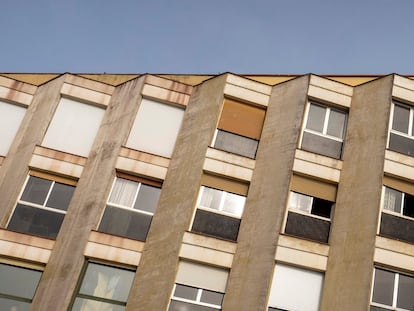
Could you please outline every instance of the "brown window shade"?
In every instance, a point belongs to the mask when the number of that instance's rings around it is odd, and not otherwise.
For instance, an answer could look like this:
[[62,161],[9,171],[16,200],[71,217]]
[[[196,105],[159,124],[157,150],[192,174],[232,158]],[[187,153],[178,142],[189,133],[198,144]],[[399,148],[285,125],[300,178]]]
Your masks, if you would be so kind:
[[265,114],[265,110],[260,108],[255,107],[251,105],[245,104],[229,99],[225,99],[224,102],[220,120],[217,128],[254,139],[259,140],[261,133],[263,125]]
[[395,189],[408,194],[414,195],[414,183],[412,183],[399,179],[388,176],[384,176],[383,180],[383,184],[388,187]]
[[72,179],[63,177],[61,176],[51,174],[44,172],[30,170],[29,173],[29,175],[36,177],[37,177],[54,181],[59,183],[68,184],[66,185],[76,186],[77,182],[77,180]]
[[220,177],[208,174],[204,174],[201,179],[201,184],[212,188],[218,189],[237,194],[246,196],[247,194],[249,185],[245,183],[238,181]]
[[337,201],[336,200],[337,186],[334,184],[327,183],[320,181],[312,179],[307,178],[299,175],[293,175],[291,182],[291,190],[297,192],[309,195],[315,197],[327,200],[333,202]]
[[120,172],[116,172],[116,176],[120,178],[127,179],[132,181],[144,183],[144,184],[160,188],[162,185],[162,183],[161,182],[141,177]]

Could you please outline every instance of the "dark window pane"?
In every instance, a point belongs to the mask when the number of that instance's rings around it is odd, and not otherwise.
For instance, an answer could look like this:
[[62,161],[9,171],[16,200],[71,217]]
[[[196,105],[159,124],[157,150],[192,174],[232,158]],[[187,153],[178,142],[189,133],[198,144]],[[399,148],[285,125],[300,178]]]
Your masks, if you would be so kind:
[[[5,294],[23,298],[32,299],[36,289],[42,273],[39,271],[3,264],[0,264],[0,294]],[[0,310],[8,310],[6,309],[0,308]]]
[[30,176],[23,193],[21,197],[21,200],[42,205],[44,204],[46,197],[52,183],[52,181],[32,176]]
[[303,135],[301,148],[308,151],[319,154],[334,158],[339,159],[341,158],[342,146],[342,142],[338,141],[325,137],[305,132],[304,131]]
[[343,139],[344,135],[346,119],[346,114],[342,112],[331,110],[330,113],[328,126],[327,130],[327,134],[336,137]]
[[370,309],[370,311],[388,311],[391,309],[387,309],[375,306],[371,306]]
[[143,184],[142,183],[135,203],[134,209],[137,209],[153,213],[155,212],[158,202],[160,194],[161,189],[156,187],[150,186]]
[[152,220],[152,216],[126,209],[119,208],[110,206],[107,206],[104,213],[101,223],[99,227],[99,231],[107,233],[126,237],[138,240],[145,241]]
[[307,129],[311,129],[322,133],[323,131],[324,124],[326,112],[326,108],[318,105],[312,104],[310,104],[309,112],[306,127]]
[[414,278],[399,274],[399,279],[398,290],[397,303],[397,307],[409,310],[414,310]]
[[389,148],[391,150],[411,156],[414,156],[414,139],[408,138],[394,133],[390,133]]
[[409,194],[405,194],[404,198],[404,202],[403,215],[409,216],[410,217],[414,217],[414,196],[413,196]]
[[258,141],[253,139],[220,130],[219,130],[215,141],[214,148],[240,155],[251,158],[255,158],[258,145]]
[[393,298],[393,291],[394,287],[395,273],[378,269],[375,269],[375,274],[373,294],[372,301],[378,303],[386,305],[392,306]]
[[331,217],[331,211],[332,205],[333,203],[329,201],[322,199],[318,198],[314,198],[313,201],[312,209],[311,213],[318,216],[329,218]]
[[240,219],[235,218],[198,209],[196,213],[192,228],[192,232],[197,232],[234,241],[238,240],[237,239],[240,223]]
[[124,302],[126,302],[133,279],[136,274],[132,271],[126,270],[108,266],[93,263],[89,263],[86,270],[79,292],[82,294]]
[[58,183],[55,182],[48,200],[46,206],[62,210],[67,210],[75,188],[74,186]]
[[203,302],[207,303],[221,306],[223,300],[224,294],[207,290],[203,290],[200,301]]
[[189,303],[179,301],[171,300],[170,305],[168,311],[216,311],[219,309],[207,307]]
[[394,105],[394,113],[393,118],[392,129],[408,134],[409,121],[409,117],[410,109],[407,108],[399,105]]
[[0,310],[5,311],[29,311],[30,309],[30,303],[28,302],[17,301],[5,298],[1,298],[0,296]]
[[100,301],[93,300],[89,299],[81,298],[77,297],[71,310],[72,311],[85,311],[83,310],[100,311],[102,310],[107,311],[123,311],[125,310],[125,306],[112,304]]
[[292,212],[289,211],[285,229],[285,233],[295,236],[312,240],[323,243],[328,243],[330,227],[330,221],[319,219],[311,216],[307,216]]
[[196,300],[198,291],[198,289],[193,287],[177,284],[176,285],[175,291],[173,296],[178,297],[192,300]]
[[391,215],[386,213],[382,213],[381,219],[380,230],[380,235],[399,240],[405,241],[410,243],[414,243],[414,220],[408,219],[402,217]]
[[18,204],[10,221],[8,228],[15,231],[37,235],[43,237],[55,239],[58,233],[64,218],[64,214],[49,211],[38,208],[31,207],[20,204]]

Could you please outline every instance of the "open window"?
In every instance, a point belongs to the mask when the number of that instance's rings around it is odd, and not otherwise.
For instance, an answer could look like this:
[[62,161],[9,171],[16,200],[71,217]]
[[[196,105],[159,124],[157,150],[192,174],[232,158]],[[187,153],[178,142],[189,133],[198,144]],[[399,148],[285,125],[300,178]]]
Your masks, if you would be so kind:
[[247,193],[247,184],[210,175],[204,175],[202,179],[202,185],[200,188],[195,214],[192,224],[191,231],[233,241],[237,240],[238,233]]
[[75,181],[37,172],[33,172],[27,178],[16,206],[8,224],[7,228],[14,231],[31,234],[47,238],[55,239],[58,233],[68,208],[75,189]]
[[342,155],[343,145],[346,129],[347,121],[347,112],[318,103],[313,102],[309,102],[306,109],[305,117],[302,135],[300,148],[304,150],[319,154],[338,159],[340,159]]
[[255,158],[258,145],[263,125],[265,114],[265,110],[251,105],[242,103],[228,99],[224,99],[223,107],[213,142],[214,148],[251,158]]
[[161,189],[161,183],[155,181],[137,177],[124,174],[118,173],[113,185],[111,192],[108,199],[106,208],[99,226],[98,230],[102,232],[138,240],[145,241],[148,233],[153,216],[157,207]]
[[414,156],[414,107],[400,102],[394,101],[392,105],[390,122],[389,141],[388,148],[391,150],[411,156]]

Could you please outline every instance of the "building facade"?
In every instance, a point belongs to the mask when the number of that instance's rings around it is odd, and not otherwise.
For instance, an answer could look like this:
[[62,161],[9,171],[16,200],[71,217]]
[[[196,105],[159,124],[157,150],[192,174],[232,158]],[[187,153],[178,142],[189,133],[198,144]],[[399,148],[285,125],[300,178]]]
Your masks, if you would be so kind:
[[251,311],[414,310],[414,77],[396,75],[378,76],[243,76],[227,73],[214,76],[180,75],[90,75],[59,74],[1,74],[0,82],[0,311],[51,310],[104,311],[108,310],[177,311],[242,310]]

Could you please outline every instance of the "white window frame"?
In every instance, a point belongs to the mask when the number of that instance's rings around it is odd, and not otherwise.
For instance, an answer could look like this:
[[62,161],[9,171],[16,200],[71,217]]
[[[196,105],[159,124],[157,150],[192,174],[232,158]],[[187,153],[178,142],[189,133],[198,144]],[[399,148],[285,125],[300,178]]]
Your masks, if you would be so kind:
[[[383,188],[381,199],[381,208],[383,212],[394,215],[404,218],[412,220],[414,219],[414,217],[407,216],[403,214],[404,208],[404,201],[406,193],[397,189],[390,187],[384,185]],[[386,188],[388,188],[399,192],[403,195],[401,197],[401,201],[400,212],[393,211],[385,208],[385,194]],[[413,196],[410,194],[409,194],[409,195]]]
[[[309,195],[301,193],[296,191],[290,190],[289,194],[288,205],[288,211],[295,212],[293,213],[301,214],[306,216],[310,216],[316,218],[327,221],[331,221],[331,218],[328,218],[313,214],[311,212],[312,205],[315,198],[314,196]],[[311,198],[311,205],[307,208],[310,209],[306,212],[295,208],[290,205],[293,193],[297,193],[297,194],[306,196]],[[333,205],[331,208],[331,216],[332,214]]]
[[[197,293],[196,300],[193,300],[175,296],[174,295],[176,289],[177,283],[175,283],[174,286],[171,298],[171,300],[179,301],[196,305],[198,305],[213,308],[219,310],[221,310],[222,306],[203,302],[202,303],[201,298],[202,294],[205,289],[194,287],[192,288],[197,288]],[[188,285],[183,284],[178,284],[180,285],[188,287],[193,287]],[[211,290],[207,290],[205,291],[210,291],[211,293]]]
[[[414,140],[414,125],[413,127],[414,119],[414,107],[408,104],[406,104],[402,102],[393,100],[391,104],[391,109],[389,123],[388,139],[387,144],[387,148],[389,148],[390,140],[391,133],[413,140]],[[397,105],[398,105],[406,108],[410,110],[409,112],[409,116],[408,133],[403,132],[396,130],[393,129],[393,122],[395,107]]]
[[[392,270],[388,270],[375,267],[374,270],[372,277],[371,295],[370,300],[370,305],[373,306],[380,307],[388,310],[401,311],[409,311],[411,310],[399,308],[395,305],[397,304],[398,290],[399,277],[401,273]],[[382,303],[373,302],[374,287],[375,277],[376,271],[377,269],[382,270],[389,272],[394,273],[394,282],[393,295],[393,299],[392,306],[381,304]],[[414,276],[404,274],[407,276],[412,277]]]

